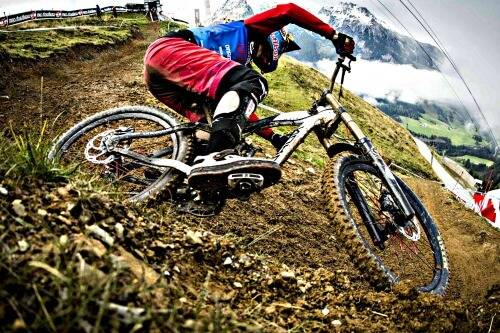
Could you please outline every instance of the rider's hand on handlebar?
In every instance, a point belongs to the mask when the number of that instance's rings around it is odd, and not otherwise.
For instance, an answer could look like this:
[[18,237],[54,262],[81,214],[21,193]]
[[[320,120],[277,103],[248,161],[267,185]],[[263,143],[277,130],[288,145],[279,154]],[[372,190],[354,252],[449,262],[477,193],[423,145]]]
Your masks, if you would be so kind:
[[342,33],[335,33],[332,38],[333,45],[335,46],[337,54],[341,56],[347,56],[347,57],[351,56],[353,52],[355,47],[355,43],[352,37],[349,36]]

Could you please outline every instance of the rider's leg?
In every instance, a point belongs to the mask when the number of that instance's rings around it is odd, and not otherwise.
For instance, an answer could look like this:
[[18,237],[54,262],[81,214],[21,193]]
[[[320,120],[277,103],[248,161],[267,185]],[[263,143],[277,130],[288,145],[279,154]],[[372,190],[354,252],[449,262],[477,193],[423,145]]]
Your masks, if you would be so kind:
[[228,185],[236,188],[237,186],[229,182],[229,175],[237,176],[245,179],[245,182],[255,184],[250,187],[260,188],[270,186],[279,180],[281,173],[279,165],[271,160],[252,157],[242,157],[229,151],[222,154],[217,153],[223,149],[234,148],[241,139],[242,130],[245,126],[249,116],[255,111],[257,104],[267,95],[267,81],[257,73],[243,66],[237,66],[232,73],[240,80],[223,80],[218,90],[218,103],[213,116],[212,131],[209,142],[209,154],[205,156],[198,156],[195,160],[195,164],[188,178],[189,184],[196,189],[221,188]]
[[267,81],[256,72],[244,66],[240,65],[228,72],[222,81],[217,91],[217,95],[220,99],[214,112],[211,137],[209,143],[209,152],[214,152],[229,148],[233,148],[241,139],[242,130],[246,125],[248,119],[254,112],[258,103],[267,95]]
[[[232,100],[233,105],[229,105],[228,109],[235,108],[237,102],[233,93],[226,97],[227,92],[235,91],[244,98],[238,102],[243,104],[240,109],[235,111],[238,118],[242,111],[246,117],[239,119],[234,119],[233,123],[225,121],[217,125],[214,121],[213,131],[222,125],[222,127],[228,127],[233,129],[233,135],[227,136],[216,130],[212,140],[212,151],[234,147],[233,139],[238,139],[241,134],[236,132],[237,124],[242,128],[247,122],[256,122],[260,118],[254,113],[256,105],[262,101],[267,94],[268,87],[265,79],[256,72],[244,66],[237,66],[229,71],[221,82],[217,94],[221,102],[223,97],[229,101],[229,96],[233,96]],[[288,136],[283,136],[276,133],[270,128],[262,128],[257,134],[272,143],[278,150],[288,140]],[[224,111],[228,108],[224,103],[219,103],[214,115],[215,119],[219,110]],[[224,128],[225,132],[229,129]]]

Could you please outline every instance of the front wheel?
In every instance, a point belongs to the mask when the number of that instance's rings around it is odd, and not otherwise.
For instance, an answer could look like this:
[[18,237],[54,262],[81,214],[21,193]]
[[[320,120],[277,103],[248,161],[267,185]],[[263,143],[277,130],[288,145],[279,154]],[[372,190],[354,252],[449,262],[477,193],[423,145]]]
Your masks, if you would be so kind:
[[[420,291],[442,295],[447,287],[449,276],[449,271],[445,248],[436,224],[419,199],[401,179],[397,179],[402,190],[415,212],[415,217],[402,227],[398,220],[395,210],[390,208],[390,202],[395,203],[379,171],[368,161],[358,156],[341,154],[331,159],[325,170],[323,187],[328,201],[327,206],[330,218],[335,225],[337,234],[357,266],[373,284],[380,286],[398,282],[403,280]],[[370,215],[380,233],[383,244],[376,246],[365,217]]]
[[[146,165],[127,157],[110,152],[106,152],[105,141],[107,136],[116,134],[146,132],[154,132],[169,129],[179,124],[177,116],[167,111],[161,111],[147,106],[126,106],[103,111],[83,120],[75,125],[58,138],[49,154],[49,158],[58,159],[61,164],[78,167],[81,172],[88,175],[94,179],[98,178],[102,182],[104,191],[117,194],[131,201],[140,201],[150,198],[174,185],[181,174],[174,169],[157,167]],[[175,159],[187,164],[192,156],[192,138],[180,131],[167,135],[138,138],[125,142],[119,142],[116,147],[149,157]]]

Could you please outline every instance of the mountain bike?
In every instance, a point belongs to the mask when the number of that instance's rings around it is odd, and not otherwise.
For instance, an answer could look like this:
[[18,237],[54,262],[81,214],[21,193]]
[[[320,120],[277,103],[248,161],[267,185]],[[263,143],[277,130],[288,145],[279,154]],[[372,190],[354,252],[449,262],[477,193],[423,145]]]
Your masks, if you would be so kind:
[[[351,61],[339,56],[329,88],[314,102],[309,110],[283,113],[265,118],[250,124],[244,129],[245,136],[236,148],[240,156],[254,156],[259,149],[245,140],[247,136],[267,127],[291,126],[295,128],[287,141],[270,161],[282,166],[308,135],[314,134],[324,148],[329,158],[323,177],[323,189],[328,214],[336,234],[360,269],[373,284],[383,286],[405,280],[422,292],[443,294],[448,284],[449,270],[445,247],[436,224],[422,203],[409,186],[393,173],[366,136],[333,94],[333,89],[337,76],[341,72],[340,97],[345,74],[351,70]],[[210,216],[219,213],[227,199],[233,198],[245,200],[252,194],[274,184],[266,181],[259,173],[237,173],[229,175],[227,181],[216,188],[194,189],[187,180],[195,156],[203,154],[210,131],[210,124],[182,122],[175,113],[144,106],[125,106],[104,111],[79,122],[56,140],[49,157],[65,164],[77,164],[81,171],[98,178],[132,202],[137,202],[152,198],[173,200],[185,212],[200,216]],[[335,137],[342,123],[353,138],[354,143],[338,142]]]

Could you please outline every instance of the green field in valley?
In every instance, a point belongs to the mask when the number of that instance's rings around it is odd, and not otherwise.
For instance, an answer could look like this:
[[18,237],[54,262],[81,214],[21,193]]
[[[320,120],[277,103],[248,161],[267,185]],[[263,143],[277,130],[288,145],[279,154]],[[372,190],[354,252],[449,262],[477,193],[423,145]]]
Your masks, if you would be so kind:
[[473,137],[475,132],[471,130],[467,130],[464,126],[456,125],[450,125],[427,115],[425,115],[417,120],[402,116],[400,117],[404,127],[415,133],[427,136],[435,135],[437,136],[446,137],[450,139],[453,145],[458,145],[477,146],[477,144]]
[[476,164],[484,164],[489,167],[490,166],[494,163],[493,161],[470,155],[465,155],[461,156],[455,157],[452,158],[460,162],[465,162],[466,160],[470,160],[471,163]]

